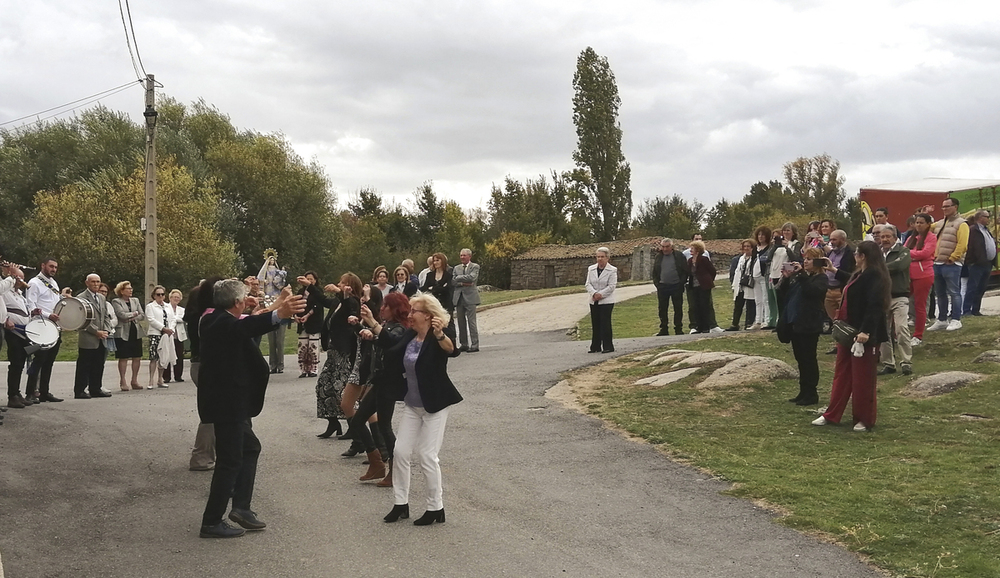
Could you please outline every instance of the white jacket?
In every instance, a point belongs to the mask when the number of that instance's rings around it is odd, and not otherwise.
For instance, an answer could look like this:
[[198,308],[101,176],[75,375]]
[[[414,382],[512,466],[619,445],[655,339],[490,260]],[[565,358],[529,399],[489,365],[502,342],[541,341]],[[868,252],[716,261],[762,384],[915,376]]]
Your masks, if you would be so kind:
[[[148,328],[147,335],[161,335],[164,327],[174,330],[177,322],[171,307],[165,301],[163,305],[158,305],[155,301],[151,301],[146,305],[145,310],[146,319],[148,323]],[[166,324],[163,320],[166,315]]]
[[733,278],[732,287],[734,300],[742,293],[753,298],[753,289],[740,286],[740,280],[744,272],[744,267],[746,267],[746,272],[752,277],[760,277],[760,262],[751,256],[741,255],[736,267],[736,272]]
[[609,304],[617,302],[614,292],[617,283],[617,268],[609,263],[604,269],[602,273],[598,276],[596,263],[588,267],[586,287],[592,303],[593,301],[592,296],[596,293],[601,293],[602,299],[596,304]]

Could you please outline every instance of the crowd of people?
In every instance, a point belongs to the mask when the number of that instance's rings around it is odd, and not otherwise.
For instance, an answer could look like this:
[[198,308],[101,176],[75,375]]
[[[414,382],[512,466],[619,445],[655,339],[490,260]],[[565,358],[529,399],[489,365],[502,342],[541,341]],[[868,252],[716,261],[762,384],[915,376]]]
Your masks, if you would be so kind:
[[[447,358],[480,351],[477,320],[479,264],[472,262],[472,250],[463,249],[453,267],[442,252],[429,256],[427,269],[415,274],[412,260],[404,260],[390,278],[386,266],[378,266],[366,284],[353,272],[344,273],[336,283],[322,285],[314,270],[297,277],[297,295],[284,283],[285,273],[270,256],[259,274],[242,280],[210,277],[191,290],[184,308],[182,291],[155,286],[145,306],[133,295],[131,282],[121,281],[112,290],[94,273],[85,278],[87,289],[74,298],[57,284],[58,262],[48,258],[28,281],[20,267],[5,263],[0,288],[0,320],[8,351],[8,408],[21,409],[42,402],[62,402],[50,392],[51,371],[62,341],[58,335],[52,344],[35,344],[26,328],[35,317],[59,324],[64,306],[78,303],[91,313],[79,328],[74,387],[74,399],[108,398],[113,395],[103,387],[104,367],[109,350],[116,355],[122,392],[143,389],[138,377],[145,344],[149,367],[146,389],[167,388],[170,382],[183,382],[185,343],[189,345],[191,379],[198,388],[199,423],[190,460],[191,471],[215,470],[199,535],[208,538],[234,537],[267,527],[250,507],[260,443],[250,423],[261,411],[269,375],[283,372],[284,326],[297,324],[300,378],[316,378],[317,417],[327,420],[327,429],[318,436],[353,440],[344,457],[365,453],[367,470],[359,479],[393,489],[393,506],[385,522],[408,518],[410,466],[417,465],[427,481],[426,512],[413,522],[416,526],[445,522],[439,455],[450,406],[463,399],[447,374]],[[394,434],[391,422],[398,402],[402,402],[399,432]],[[263,335],[269,335],[270,360],[266,362],[260,348]],[[30,379],[24,396],[20,391],[20,380],[26,369]],[[231,501],[230,519],[237,527],[222,520]],[[328,353],[320,370],[321,350]]]

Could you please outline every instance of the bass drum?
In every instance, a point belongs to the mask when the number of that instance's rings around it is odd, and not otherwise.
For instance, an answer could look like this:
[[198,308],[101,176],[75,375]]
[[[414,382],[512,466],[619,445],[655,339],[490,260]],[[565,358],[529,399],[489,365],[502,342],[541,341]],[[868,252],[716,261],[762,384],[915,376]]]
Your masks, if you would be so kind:
[[34,318],[25,325],[25,334],[31,345],[37,348],[37,350],[48,350],[55,346],[59,338],[59,329],[57,325],[48,319],[42,318]]
[[75,297],[71,297],[61,299],[54,308],[53,312],[59,317],[58,324],[62,329],[69,331],[75,331],[83,329],[97,318],[95,309],[91,303],[87,300]]

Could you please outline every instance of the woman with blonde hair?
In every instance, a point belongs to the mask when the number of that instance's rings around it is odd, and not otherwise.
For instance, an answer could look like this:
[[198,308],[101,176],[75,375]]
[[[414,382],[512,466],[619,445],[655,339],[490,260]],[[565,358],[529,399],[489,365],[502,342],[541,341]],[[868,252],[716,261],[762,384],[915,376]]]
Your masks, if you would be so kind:
[[[145,313],[138,298],[132,297],[133,289],[130,281],[123,281],[118,283],[114,289],[116,296],[111,303],[118,321],[114,334],[115,345],[116,349],[115,354],[118,364],[118,369],[120,377],[120,387],[122,391],[129,391],[130,387],[135,390],[141,390],[142,386],[138,383],[138,374],[141,366],[142,350],[142,337],[146,336],[140,322],[145,320]],[[131,380],[130,384],[126,382],[126,373],[131,360]]]
[[426,294],[411,298],[409,317],[410,325],[397,343],[385,352],[386,363],[406,376],[402,387],[397,387],[395,399],[404,402],[393,457],[392,472],[395,504],[383,521],[390,522],[409,517],[408,499],[411,461],[416,451],[418,464],[425,477],[427,491],[426,512],[413,523],[420,526],[445,522],[441,473],[438,456],[442,443],[450,406],[463,400],[447,374],[447,359],[458,355],[459,351],[455,344],[455,333],[449,326],[450,316],[437,299]]
[[175,382],[183,382],[184,357],[185,349],[184,343],[188,338],[184,320],[185,308],[179,305],[183,298],[183,293],[178,289],[174,289],[169,292],[168,299],[169,301],[168,306],[173,312],[176,321],[175,328],[175,332],[172,339],[176,356],[175,362],[164,368],[163,373],[164,382],[169,383],[171,380],[171,368],[173,371],[173,377]]
[[151,294],[151,301],[146,305],[145,313],[148,324],[149,348],[149,382],[146,389],[152,389],[156,387],[165,388],[170,387],[163,383],[162,367],[159,362],[159,354],[158,349],[162,334],[172,338],[176,321],[172,308],[165,302],[166,290],[163,286],[156,285]]

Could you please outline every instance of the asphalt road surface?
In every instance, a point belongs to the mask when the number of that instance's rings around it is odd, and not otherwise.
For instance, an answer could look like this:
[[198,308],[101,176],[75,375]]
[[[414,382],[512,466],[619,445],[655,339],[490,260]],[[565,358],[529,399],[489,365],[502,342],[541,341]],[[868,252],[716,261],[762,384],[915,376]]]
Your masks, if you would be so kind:
[[[649,446],[630,441],[592,419],[543,396],[559,379],[559,372],[608,358],[586,353],[587,343],[569,341],[562,331],[491,335],[483,339],[481,352],[452,359],[448,370],[466,399],[452,411],[441,454],[447,523],[418,528],[409,523],[425,509],[422,477],[415,468],[411,494],[411,520],[387,524],[380,519],[392,506],[391,491],[356,480],[365,470],[360,458],[340,458],[348,442],[315,438],[325,424],[315,418],[314,379],[298,379],[295,359],[286,358],[287,373],[272,376],[264,411],[254,424],[263,445],[253,506],[269,529],[230,540],[199,540],[198,531],[212,473],[186,469],[197,422],[194,386],[189,381],[160,390],[117,393],[109,399],[73,400],[10,410],[0,432],[0,575],[8,578],[249,576],[253,577],[407,576],[484,577],[502,576],[771,577],[878,577],[852,554],[773,523],[772,515],[748,502],[720,495],[726,485],[690,468],[672,462]],[[60,363],[53,378],[53,394],[70,398],[73,364]],[[617,341],[618,355],[688,337],[683,336]],[[111,362],[104,373],[107,387],[117,389]]]

